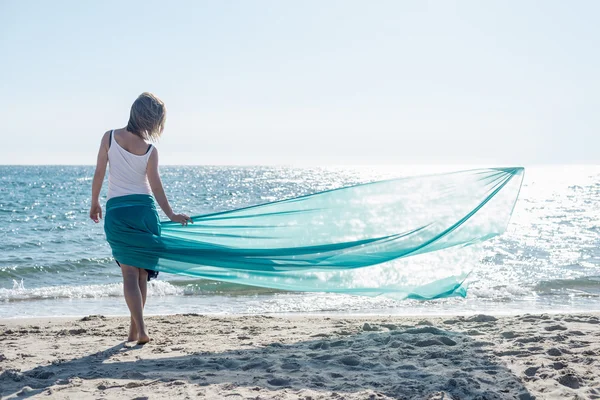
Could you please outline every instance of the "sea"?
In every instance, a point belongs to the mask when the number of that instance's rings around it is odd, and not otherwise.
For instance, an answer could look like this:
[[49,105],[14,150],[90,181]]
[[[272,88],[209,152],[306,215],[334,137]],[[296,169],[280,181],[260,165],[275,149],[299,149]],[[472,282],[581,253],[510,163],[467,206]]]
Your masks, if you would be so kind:
[[[523,186],[507,231],[502,235],[479,245],[469,256],[472,270],[468,280],[467,298],[453,298],[430,301],[400,301],[385,297],[368,297],[321,293],[295,293],[210,281],[161,273],[158,280],[150,281],[146,315],[193,313],[203,314],[356,315],[440,315],[542,313],[600,311],[600,165],[526,166]],[[96,224],[88,217],[94,166],[4,166],[0,165],[0,318],[102,315],[127,315],[128,311],[123,297],[120,270],[112,258],[101,223]],[[194,216],[273,201],[379,179],[471,168],[459,166],[399,166],[279,167],[267,166],[161,166],[161,173],[166,192],[174,209]],[[438,263],[442,266],[465,262],[463,256],[452,260],[440,253]],[[101,196],[105,203],[106,181]]]

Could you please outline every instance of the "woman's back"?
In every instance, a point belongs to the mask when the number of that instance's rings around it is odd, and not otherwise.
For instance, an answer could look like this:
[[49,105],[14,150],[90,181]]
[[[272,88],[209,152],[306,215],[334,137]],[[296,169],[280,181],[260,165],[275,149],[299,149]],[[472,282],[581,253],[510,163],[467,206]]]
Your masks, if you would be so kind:
[[147,169],[148,160],[152,152],[152,145],[148,145],[139,137],[123,129],[111,131],[110,135],[108,155],[109,167],[108,188],[107,199],[132,194],[152,194],[146,173]]

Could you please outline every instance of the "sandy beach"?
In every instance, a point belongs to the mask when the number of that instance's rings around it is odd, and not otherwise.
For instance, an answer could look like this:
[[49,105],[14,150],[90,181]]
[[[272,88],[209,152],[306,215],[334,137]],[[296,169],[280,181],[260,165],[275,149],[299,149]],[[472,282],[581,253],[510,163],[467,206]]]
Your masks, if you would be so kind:
[[311,317],[235,316],[207,316],[189,314],[148,317],[152,342],[144,347],[125,343],[128,320],[122,317],[46,318],[22,320],[0,320],[0,398],[121,399],[205,398],[210,399],[590,399],[600,398],[600,320],[598,315],[528,315],[504,317],[487,316],[419,318],[374,316],[370,317],[317,316]]

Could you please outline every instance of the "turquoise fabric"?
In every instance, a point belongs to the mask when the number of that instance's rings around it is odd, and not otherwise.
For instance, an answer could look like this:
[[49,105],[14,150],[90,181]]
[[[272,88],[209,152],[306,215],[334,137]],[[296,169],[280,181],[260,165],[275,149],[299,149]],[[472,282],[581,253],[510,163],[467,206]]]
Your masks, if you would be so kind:
[[396,298],[427,299],[467,295],[463,284],[468,272],[457,273],[443,264],[417,270],[408,264],[398,265],[394,260],[458,246],[472,245],[504,233],[517,199],[524,173],[523,168],[493,168],[372,182],[240,209],[192,217],[194,223],[186,226],[168,221],[158,222],[153,197],[146,195],[129,195],[110,199],[107,204],[105,230],[115,258],[121,262],[142,268],[209,279],[285,290],[331,292],[374,296],[385,294]]

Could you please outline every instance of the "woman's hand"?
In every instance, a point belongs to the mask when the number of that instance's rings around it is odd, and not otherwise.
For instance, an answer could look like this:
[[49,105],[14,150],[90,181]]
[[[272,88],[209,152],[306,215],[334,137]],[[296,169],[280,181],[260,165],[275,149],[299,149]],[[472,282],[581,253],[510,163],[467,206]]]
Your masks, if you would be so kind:
[[177,222],[181,223],[184,226],[188,224],[188,222],[192,223],[193,225],[193,220],[188,215],[184,214],[174,214],[174,213],[169,216],[170,221]]
[[98,223],[101,218],[102,220],[102,209],[99,203],[92,203],[89,215],[92,220],[96,223]]

